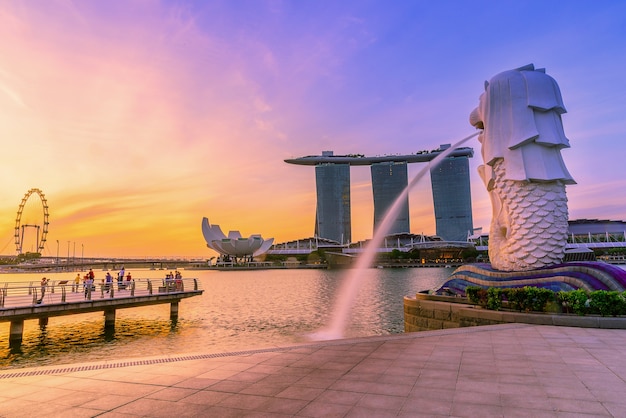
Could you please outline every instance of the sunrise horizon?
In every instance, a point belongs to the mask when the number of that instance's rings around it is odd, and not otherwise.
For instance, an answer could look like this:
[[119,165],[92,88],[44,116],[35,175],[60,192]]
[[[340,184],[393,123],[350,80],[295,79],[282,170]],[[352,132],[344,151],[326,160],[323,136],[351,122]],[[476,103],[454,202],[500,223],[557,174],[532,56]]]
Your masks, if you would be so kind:
[[[206,246],[201,229],[202,218],[246,236],[258,233],[279,243],[314,236],[316,194],[314,169],[286,164],[284,160],[333,150],[336,154],[408,154],[452,143],[475,132],[468,120],[487,79],[500,72],[533,63],[559,82],[566,110],[562,123],[572,146],[561,153],[577,184],[567,187],[569,218],[625,220],[623,151],[626,135],[626,81],[622,75],[626,52],[626,4],[577,4],[567,9],[557,4],[501,2],[450,5],[400,2],[392,6],[376,2],[294,2],[194,3],[182,1],[76,2],[59,0],[39,4],[7,3],[0,7],[0,138],[4,139],[0,215],[0,254],[15,254],[14,233],[19,202],[34,187],[45,193],[50,214],[46,257],[78,247],[86,257],[175,255],[208,258],[217,255]],[[352,242],[371,238],[374,212],[369,168],[351,168]],[[474,157],[469,159],[473,224],[488,233],[492,207],[476,168],[481,164],[480,143],[475,138],[464,145],[474,149]],[[433,235],[436,231],[429,177],[424,179],[409,196],[411,233]],[[37,223],[42,203],[31,195],[21,224]],[[409,180],[424,166],[409,164]]]

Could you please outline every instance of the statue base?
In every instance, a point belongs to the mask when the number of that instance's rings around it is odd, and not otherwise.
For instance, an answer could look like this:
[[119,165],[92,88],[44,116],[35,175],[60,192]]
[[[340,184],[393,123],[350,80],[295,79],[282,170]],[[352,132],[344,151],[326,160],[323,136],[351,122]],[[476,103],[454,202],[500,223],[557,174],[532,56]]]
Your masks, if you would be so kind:
[[556,291],[567,291],[579,289],[584,289],[589,291],[600,290],[613,290],[622,292],[626,290],[626,271],[616,266],[601,262],[568,262],[534,270],[510,272],[493,269],[490,264],[471,264],[462,266],[456,269],[445,284],[434,292],[437,294],[448,295],[465,296],[465,288],[469,286],[492,287],[500,287],[505,288],[531,286],[546,288]]

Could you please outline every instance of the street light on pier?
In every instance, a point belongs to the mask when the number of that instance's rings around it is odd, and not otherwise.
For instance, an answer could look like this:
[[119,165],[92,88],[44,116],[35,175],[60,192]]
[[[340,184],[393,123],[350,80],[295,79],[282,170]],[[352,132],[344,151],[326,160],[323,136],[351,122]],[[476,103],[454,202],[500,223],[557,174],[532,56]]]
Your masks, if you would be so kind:
[[84,244],[81,244],[82,249],[81,252],[81,271],[83,271],[84,261]]
[[56,267],[58,271],[59,265],[59,240],[56,240],[57,244],[57,248],[56,263]]

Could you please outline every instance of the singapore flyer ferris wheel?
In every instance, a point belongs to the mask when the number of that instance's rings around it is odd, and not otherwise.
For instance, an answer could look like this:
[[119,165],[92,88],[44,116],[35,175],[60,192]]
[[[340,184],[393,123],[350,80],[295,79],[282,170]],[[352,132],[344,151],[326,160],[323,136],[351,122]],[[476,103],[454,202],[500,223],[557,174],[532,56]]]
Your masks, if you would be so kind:
[[[32,228],[36,230],[36,244],[37,252],[41,254],[43,251],[45,246],[49,223],[49,217],[47,201],[43,192],[39,188],[34,188],[29,190],[23,197],[18,209],[15,224],[15,240],[16,250],[18,254],[22,254],[22,252],[24,241],[24,232],[26,228]],[[29,198],[32,194],[37,194],[41,202],[42,208],[43,209],[41,218],[36,221],[42,223],[31,223],[30,219],[27,224],[22,224],[22,218],[25,206]]]

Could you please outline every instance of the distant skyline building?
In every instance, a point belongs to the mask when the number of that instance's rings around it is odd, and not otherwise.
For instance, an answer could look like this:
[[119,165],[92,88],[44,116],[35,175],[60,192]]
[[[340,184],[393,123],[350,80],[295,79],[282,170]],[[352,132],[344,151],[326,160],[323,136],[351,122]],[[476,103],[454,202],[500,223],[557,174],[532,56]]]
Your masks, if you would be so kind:
[[436,227],[436,234],[446,241],[467,241],[468,236],[473,233],[473,223],[471,197],[469,165],[469,156],[459,156],[446,158],[430,170]]
[[[315,166],[317,199],[316,207],[315,236],[346,244],[351,243],[350,165],[371,165],[372,187],[374,202],[374,232],[380,224],[387,211],[408,185],[408,163],[429,162],[451,146],[442,144],[438,149],[430,151],[421,151],[414,154],[367,157],[361,154],[340,155],[335,156],[333,151],[323,151],[321,156],[309,156],[284,160],[291,164]],[[468,158],[473,157],[473,148],[464,147],[456,149],[434,169],[431,169],[431,179],[436,217],[436,234],[445,240],[464,242],[473,229]],[[410,218],[408,194],[387,235],[401,233],[410,233]]]
[[[397,199],[408,186],[408,166],[407,162],[383,162],[371,164],[372,190],[373,190],[374,210],[374,224],[373,228],[375,233],[379,224],[383,221],[385,215]],[[401,203],[401,207],[396,218],[390,228],[388,234],[410,233],[409,198],[408,200],[408,193]]]
[[315,167],[317,199],[316,209],[315,232],[316,236],[347,244],[351,242],[351,210],[350,187],[350,168],[349,164],[320,164]]

